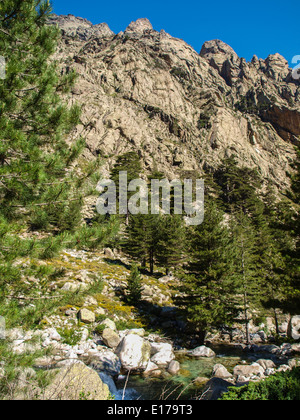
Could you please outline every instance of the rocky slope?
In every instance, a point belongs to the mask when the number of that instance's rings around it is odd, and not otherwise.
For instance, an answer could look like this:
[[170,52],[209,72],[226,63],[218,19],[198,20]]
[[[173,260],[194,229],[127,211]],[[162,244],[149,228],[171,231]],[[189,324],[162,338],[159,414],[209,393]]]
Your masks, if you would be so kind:
[[137,150],[145,169],[158,169],[170,177],[213,171],[226,156],[236,155],[239,163],[258,168],[263,180],[269,180],[281,190],[288,186],[292,163],[295,156],[293,144],[298,143],[300,132],[299,82],[293,79],[287,61],[277,53],[264,60],[255,57],[248,64],[243,58],[239,58],[232,48],[218,40],[206,42],[199,54],[182,40],[174,38],[164,31],[156,32],[147,19],[140,19],[130,24],[125,31],[115,35],[106,24],[93,25],[86,20],[72,16],[54,16],[50,23],[59,25],[62,30],[62,39],[56,56],[64,73],[74,69],[80,75],[69,99],[82,105],[82,125],[76,130],[85,136],[88,146],[85,157],[89,159],[99,155],[105,158],[107,172],[117,156],[129,150]]
[[[226,346],[218,349],[218,353],[205,346],[195,347],[200,343],[189,339],[185,333],[187,326],[177,313],[172,301],[176,279],[172,277],[156,279],[143,274],[143,304],[138,310],[124,303],[123,295],[129,273],[126,259],[107,247],[103,253],[69,250],[50,262],[58,268],[64,268],[64,277],[49,286],[61,300],[52,308],[52,312],[43,317],[38,326],[32,330],[27,330],[21,326],[6,331],[6,338],[11,346],[11,353],[19,357],[36,353],[33,368],[20,369],[20,375],[11,386],[11,399],[77,400],[82,399],[105,400],[115,395],[117,400],[123,398],[123,389],[115,387],[129,371],[134,376],[160,380],[162,389],[167,379],[171,387],[173,377],[177,388],[184,377],[188,377],[191,385],[195,385],[199,394],[210,378],[220,378],[227,381],[229,386],[250,381],[259,381],[278,372],[290,370],[299,364],[300,344],[269,345],[268,342],[274,342],[275,326],[272,318],[266,318],[265,323],[251,322],[250,326],[252,345],[243,345],[245,338],[242,325],[237,325],[231,334],[233,342],[229,345],[229,333],[214,332],[208,336],[208,345],[222,343]],[[210,376],[192,378],[193,373],[184,369],[184,362],[187,358],[197,363],[201,360],[213,368]],[[292,319],[293,338],[299,339],[300,316]],[[288,316],[282,315],[280,325],[283,341],[286,337]],[[230,363],[223,353],[225,348],[231,351],[230,369],[217,362]],[[37,372],[44,373],[50,382],[39,383]],[[0,379],[6,379],[5,365],[0,362]],[[54,295],[43,294],[44,301]],[[23,260],[20,264],[27,265],[29,261]],[[101,274],[101,287],[97,280]],[[152,312],[142,312],[150,307]],[[32,278],[27,280],[34,283],[36,279]],[[209,381],[208,386],[215,385]]]

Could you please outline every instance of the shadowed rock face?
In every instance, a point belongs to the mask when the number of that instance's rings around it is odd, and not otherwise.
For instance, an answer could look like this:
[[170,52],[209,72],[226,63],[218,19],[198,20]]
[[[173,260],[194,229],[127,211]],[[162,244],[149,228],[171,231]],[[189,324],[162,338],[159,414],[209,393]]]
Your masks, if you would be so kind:
[[239,57],[231,47],[219,40],[207,41],[199,54],[182,40],[172,37],[164,31],[156,32],[146,18],[131,23],[125,31],[115,35],[105,24],[93,25],[89,21],[71,16],[53,16],[50,22],[59,24],[64,33],[56,56],[64,73],[73,69],[80,75],[69,99],[82,105],[82,124],[76,130],[87,139],[86,159],[92,159],[99,154],[105,159],[104,176],[108,173],[117,156],[130,150],[137,151],[146,172],[156,168],[170,178],[202,173],[216,170],[224,158],[235,154],[240,165],[257,168],[263,180],[273,183],[280,191],[289,186],[289,174],[295,155],[293,143],[298,143],[300,132],[299,82],[292,79],[292,72],[285,59],[278,54],[271,55],[265,61],[254,56],[251,62]]

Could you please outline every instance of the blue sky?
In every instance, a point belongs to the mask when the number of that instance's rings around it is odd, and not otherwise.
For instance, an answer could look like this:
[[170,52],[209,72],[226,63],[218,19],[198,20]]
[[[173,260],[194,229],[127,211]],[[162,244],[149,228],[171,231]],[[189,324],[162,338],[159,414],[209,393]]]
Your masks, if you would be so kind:
[[300,55],[300,43],[298,19],[300,14],[300,0],[279,0],[254,0],[247,2],[232,0],[223,1],[217,0],[196,1],[190,0],[172,1],[168,0],[134,1],[124,1],[115,0],[111,2],[96,0],[52,0],[53,7],[55,14],[71,14],[85,18],[94,23],[106,22],[113,31],[117,33],[125,29],[131,21],[145,17],[149,19],[155,29],[159,31],[163,29],[175,37],[182,38],[198,52],[205,40],[220,39],[229,44],[241,57],[245,57],[249,62],[255,53],[260,58],[266,58],[269,54],[280,53],[290,62],[295,55]]

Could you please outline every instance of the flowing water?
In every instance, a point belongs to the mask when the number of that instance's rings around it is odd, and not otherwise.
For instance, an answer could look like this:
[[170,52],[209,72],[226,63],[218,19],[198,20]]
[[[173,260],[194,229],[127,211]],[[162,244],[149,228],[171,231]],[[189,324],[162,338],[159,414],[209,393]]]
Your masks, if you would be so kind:
[[[222,346],[213,348],[217,355],[215,358],[192,358],[179,354],[176,359],[181,363],[181,370],[178,376],[171,376],[165,373],[160,379],[149,378],[145,378],[141,375],[130,376],[126,388],[124,400],[134,400],[138,399],[145,400],[185,400],[199,397],[204,387],[203,383],[196,385],[193,380],[200,377],[210,378],[213,368],[215,364],[223,364],[231,374],[234,367],[244,361],[248,361],[246,354],[233,349],[231,346]],[[117,385],[118,390],[115,398],[119,400],[123,399],[123,392],[127,378],[124,376],[118,378]]]

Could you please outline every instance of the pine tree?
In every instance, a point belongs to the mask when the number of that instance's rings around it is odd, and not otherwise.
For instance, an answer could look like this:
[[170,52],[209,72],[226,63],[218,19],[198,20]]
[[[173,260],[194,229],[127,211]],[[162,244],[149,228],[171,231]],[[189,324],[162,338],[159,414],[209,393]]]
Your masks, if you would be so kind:
[[158,239],[157,246],[155,250],[156,259],[159,265],[166,268],[166,273],[167,275],[171,267],[177,268],[182,264],[185,258],[186,244],[186,228],[182,216],[178,215],[161,215],[158,226]]
[[[292,178],[291,190],[287,194],[289,202],[284,202],[285,205],[280,207],[281,224],[280,224],[282,236],[284,236],[285,242],[282,241],[283,254],[285,262],[286,270],[285,295],[283,300],[281,301],[280,306],[283,310],[291,315],[298,315],[300,304],[300,224],[300,220],[299,216],[300,206],[300,148],[298,148],[296,161],[295,162],[295,173]],[[289,328],[289,333],[291,333],[291,328]]]
[[261,247],[261,252],[259,258],[259,264],[261,268],[261,277],[263,280],[261,290],[261,302],[264,307],[273,311],[276,329],[276,332],[279,336],[279,326],[278,309],[282,304],[285,294],[285,275],[286,267],[284,259],[276,241],[276,239],[269,229],[263,229],[263,247]]
[[[120,194],[127,197],[127,212],[125,216],[126,224],[128,226],[129,219],[128,202],[130,198],[134,193],[132,192],[128,192],[127,189],[130,182],[134,180],[139,179],[142,171],[142,168],[139,156],[136,152],[131,151],[119,156],[118,157],[116,162],[111,172],[111,178],[115,183],[116,187],[117,197],[119,200]],[[120,172],[127,172],[127,186],[120,185]]]
[[[1,133],[0,150],[0,243],[2,251],[0,269],[0,284],[1,292],[6,294],[11,285],[18,289],[21,283],[21,272],[13,265],[16,259],[26,256],[40,258],[50,258],[63,247],[92,246],[103,244],[104,232],[116,233],[116,225],[108,222],[106,230],[103,224],[93,223],[88,226],[83,223],[81,213],[84,197],[95,191],[98,173],[99,162],[91,163],[86,162],[83,169],[76,167],[75,163],[85,145],[84,140],[80,138],[69,143],[65,140],[79,122],[80,110],[76,105],[69,107],[64,104],[64,98],[75,80],[75,74],[61,75],[57,68],[57,64],[50,58],[56,49],[59,36],[59,29],[46,24],[51,8],[48,1],[30,0],[2,0],[0,6],[0,54],[6,58],[6,78],[0,81],[0,129]],[[36,235],[31,236],[31,231],[35,231]]]
[[127,300],[130,304],[135,305],[136,305],[140,302],[142,295],[143,288],[142,285],[142,279],[138,268],[136,264],[133,264],[131,270],[130,276],[128,280],[127,291]]
[[261,275],[258,263],[257,248],[257,233],[251,222],[251,219],[241,211],[238,211],[231,220],[231,229],[233,241],[233,250],[234,272],[232,279],[235,283],[236,289],[242,298],[241,297],[240,307],[243,311],[244,317],[243,321],[245,325],[246,341],[248,345],[250,342],[250,333],[249,326],[251,318],[249,310],[259,302],[260,302],[261,292],[260,275]]
[[221,189],[221,198],[225,206],[226,211],[232,213],[232,212],[241,210],[245,213],[251,214],[253,219],[259,217],[263,211],[264,207],[262,200],[259,199],[257,192],[261,187],[261,181],[257,172],[246,167],[238,167],[237,163],[234,157],[225,159],[221,166],[214,175],[216,182]]
[[135,215],[130,215],[125,237],[123,243],[123,248],[126,253],[136,260],[140,261],[141,264],[144,268],[148,262],[149,263],[150,269],[150,273],[154,274],[154,265],[160,231],[159,230],[159,225],[160,215],[148,215],[139,214]]
[[296,172],[292,180],[292,198],[296,206],[295,212],[291,222],[293,228],[292,231],[292,236],[294,240],[294,246],[293,251],[291,255],[292,269],[292,280],[291,285],[294,290],[294,297],[292,297],[293,305],[295,308],[300,307],[300,219],[299,215],[300,209],[300,146],[297,151],[296,168]]
[[203,224],[194,228],[190,233],[191,238],[189,249],[189,253],[191,260],[188,270],[190,274],[185,276],[182,280],[180,290],[181,294],[177,299],[177,303],[187,314],[188,319],[196,328],[199,332],[201,341],[204,342],[206,334],[211,327],[219,327],[226,324],[231,325],[238,314],[238,309],[236,299],[236,291],[235,284],[232,280],[231,240],[228,228],[224,224],[224,214],[218,210],[216,204],[210,201],[206,200],[205,218]]

